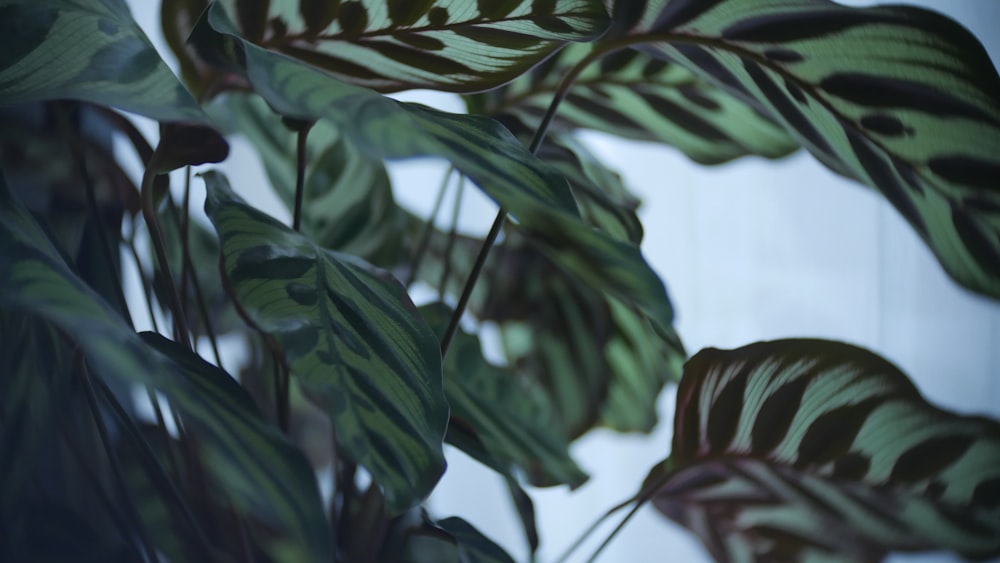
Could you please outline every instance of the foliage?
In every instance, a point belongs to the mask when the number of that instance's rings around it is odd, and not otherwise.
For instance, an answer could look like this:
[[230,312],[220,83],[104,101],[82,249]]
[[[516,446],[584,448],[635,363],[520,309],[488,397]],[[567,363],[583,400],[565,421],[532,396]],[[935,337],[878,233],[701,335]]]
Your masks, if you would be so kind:
[[[698,163],[717,164],[748,155],[779,159],[802,146],[829,169],[881,192],[919,234],[957,284],[1000,299],[1000,77],[974,36],[944,16],[909,7],[847,8],[825,0],[539,0],[164,1],[161,12],[164,35],[178,60],[184,82],[175,78],[120,0],[0,0],[0,142],[0,378],[0,559],[42,561],[79,557],[131,561],[511,561],[506,551],[464,520],[431,516],[423,506],[445,470],[444,443],[459,448],[506,479],[533,552],[539,541],[528,486],[578,486],[588,478],[568,453],[572,441],[596,427],[647,433],[656,425],[655,400],[665,386],[678,384],[673,444],[628,504],[648,503],[697,535],[717,561],[879,561],[890,551],[947,549],[973,559],[1000,556],[1000,422],[949,413],[929,405],[901,371],[871,352],[837,342],[806,340],[761,341],[733,351],[703,350],[687,360],[664,284],[642,256],[638,202],[616,174],[575,138],[575,130],[590,129],[671,145]],[[502,208],[485,240],[439,229],[396,204],[385,159],[440,157]],[[205,171],[207,226],[191,215],[190,186],[170,191],[168,171],[226,159],[228,136],[250,140],[267,172],[267,183],[293,215],[290,227],[246,202],[219,171]],[[384,96],[413,87],[460,93],[470,112],[456,115]],[[136,333],[122,276],[137,265],[147,308],[158,332]],[[487,361],[479,335],[460,327],[463,316],[497,327],[506,362]],[[112,137],[126,138],[146,168],[141,179],[129,178],[109,144]],[[247,345],[239,365],[223,365],[218,339],[224,334]],[[162,130],[154,147],[121,110],[157,120]],[[409,295],[417,281],[439,292],[440,301],[417,307]]]

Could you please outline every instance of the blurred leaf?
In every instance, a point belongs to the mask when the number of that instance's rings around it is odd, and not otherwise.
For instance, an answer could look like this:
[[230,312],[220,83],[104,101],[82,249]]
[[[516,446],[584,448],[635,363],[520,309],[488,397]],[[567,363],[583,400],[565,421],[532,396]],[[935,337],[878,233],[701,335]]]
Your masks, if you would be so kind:
[[340,82],[321,71],[275,53],[266,51],[240,38],[217,4],[212,7],[192,38],[205,51],[245,71],[253,87],[275,110],[287,117],[306,120],[328,118],[357,149],[372,158],[399,158],[431,155],[445,157],[511,213],[521,228],[564,268],[592,284],[640,307],[660,327],[670,327],[673,314],[662,283],[644,260],[637,246],[612,239],[582,223],[564,178],[532,156],[504,127],[487,118],[449,114],[416,105],[397,102],[365,89]]
[[266,533],[257,534],[262,546],[277,561],[327,561],[331,558],[329,531],[312,471],[304,457],[260,417],[250,399],[228,375],[156,336],[145,337],[170,353],[169,359],[141,340],[109,306],[72,272],[31,216],[13,199],[0,181],[0,305],[40,316],[74,339],[95,373],[110,380],[150,385],[164,394],[179,411],[191,429],[217,489],[245,516],[266,526]]
[[457,517],[451,517],[433,523],[425,514],[423,524],[410,535],[407,563],[513,563],[513,559],[498,545],[466,521]]
[[918,8],[899,6],[863,8],[845,7],[826,0],[797,0],[764,4],[755,0],[718,0],[700,3],[660,0],[641,3],[612,0],[616,28],[628,38],[616,37],[655,57],[679,63],[782,125],[795,139],[831,170],[878,189],[916,229],[954,280],[975,291],[1000,298],[1000,152],[1000,77],[982,46],[966,29],[941,15]]
[[329,251],[243,202],[231,189],[223,176],[210,171],[204,175],[208,191],[205,209],[221,238],[224,268],[231,293],[255,328],[276,341],[290,370],[308,394],[317,399],[331,417],[339,445],[350,458],[367,469],[384,489],[386,501],[392,511],[402,511],[415,505],[430,493],[445,468],[442,447],[449,410],[443,392],[441,360],[437,338],[419,315],[400,284],[384,272],[347,255]]
[[[379,266],[391,266],[395,261],[401,244],[403,216],[394,199],[388,175],[382,162],[363,155],[327,121],[320,121],[313,126],[307,137],[307,165],[303,203],[302,232],[324,247],[360,257]],[[235,93],[227,96],[214,113],[222,114],[230,120],[233,131],[245,135],[256,148],[274,189],[290,210],[294,207],[296,175],[296,134],[283,125],[281,117],[274,113],[260,97]]]
[[[750,154],[773,158],[784,156],[798,148],[798,143],[769,117],[677,63],[658,60],[636,50],[626,49],[605,55],[589,65],[580,75],[559,107],[556,117],[556,128],[564,130],[580,128],[592,129],[631,139],[664,143],[675,147],[697,163],[717,164]],[[570,45],[528,73],[501,89],[476,95],[473,105],[480,111],[493,116],[508,115],[518,118],[532,130],[537,127],[565,76],[588,56],[601,54],[607,47],[598,43]]]
[[652,502],[661,512],[696,532],[717,560],[790,561],[816,560],[881,561],[886,551],[953,550],[969,558],[996,557],[1000,549],[1000,424],[986,418],[958,416],[929,405],[901,371],[871,352],[842,343],[816,340],[784,340],[758,343],[734,350],[703,349],[687,363],[677,396],[670,470],[656,469],[646,483],[660,482]]
[[95,0],[87,2],[68,0],[5,0],[0,8],[0,104],[68,98],[112,106],[157,120],[207,123],[207,118],[192,97],[172,74],[133,19],[124,0]]
[[[467,453],[505,475],[511,475],[512,465],[522,469],[533,486],[569,485],[574,489],[588,478],[569,456],[567,439],[554,430],[551,408],[540,389],[530,381],[516,378],[509,370],[489,363],[482,354],[479,338],[459,330],[445,361],[445,391],[451,410],[452,423],[449,427],[449,438],[454,426],[473,435],[452,444],[462,448],[470,437],[475,440]],[[453,310],[442,302],[421,307],[422,315],[439,334],[443,333]],[[485,451],[485,457],[477,444]]]
[[254,43],[324,69],[339,79],[385,92],[417,88],[467,92],[488,89],[511,80],[548,56],[566,42],[593,39],[606,29],[609,17],[600,0],[552,0],[548,1],[510,0],[472,3],[465,0],[382,0],[342,1],[305,0],[278,2],[241,2],[229,0],[224,3],[239,24],[241,33]]

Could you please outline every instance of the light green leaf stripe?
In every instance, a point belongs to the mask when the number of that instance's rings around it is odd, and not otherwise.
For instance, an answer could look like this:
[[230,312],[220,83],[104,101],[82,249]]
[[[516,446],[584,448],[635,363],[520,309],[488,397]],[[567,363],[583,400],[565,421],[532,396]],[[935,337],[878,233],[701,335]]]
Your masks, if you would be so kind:
[[973,559],[1000,556],[1000,425],[996,421],[953,414],[928,405],[905,375],[878,355],[846,344],[819,340],[782,340],[756,343],[736,350],[702,350],[688,362],[678,391],[671,459],[677,469],[659,489],[654,504],[664,513],[697,531],[714,556],[724,559],[748,552],[764,559],[801,560],[804,554],[839,555],[849,561],[879,561],[886,551],[948,549]]
[[124,0],[0,0],[0,105],[66,98],[112,106],[158,120],[207,123],[207,118],[193,98],[171,72],[131,16]]
[[205,208],[220,237],[224,268],[233,296],[256,327],[279,344],[284,360],[308,394],[318,401],[331,417],[339,444],[350,458],[366,468],[382,488],[390,510],[401,512],[416,505],[431,492],[445,468],[442,445],[448,418],[448,406],[444,396],[439,344],[430,328],[423,321],[401,285],[388,274],[347,255],[327,250],[242,201],[219,173],[210,172],[203,175],[208,189]]
[[260,537],[262,547],[277,561],[289,563],[304,561],[326,562],[331,559],[331,541],[314,475],[304,456],[261,418],[246,395],[220,370],[211,371],[200,362],[178,354],[170,355],[183,361],[180,365],[146,345],[113,310],[70,269],[28,212],[15,202],[0,180],[0,305],[43,317],[79,345],[92,369],[101,377],[153,386],[168,398],[194,432],[202,455],[212,461],[204,465],[217,487],[249,520],[264,525],[268,535]]
[[247,38],[268,49],[283,53],[326,70],[339,79],[384,92],[415,88],[462,92],[485,90],[510,81],[549,55],[566,42],[593,39],[606,29],[609,17],[600,0],[492,0],[485,2],[461,0],[364,0],[347,2],[271,1],[262,9],[259,3],[227,0],[225,4]]
[[[563,130],[581,128],[592,129],[631,139],[663,143],[673,146],[699,164],[718,164],[746,155],[758,155],[770,158],[785,156],[800,146],[775,121],[679,64],[659,60],[635,50],[627,49],[606,55],[586,67],[574,83],[556,115],[556,128]],[[532,129],[536,127],[565,76],[579,63],[594,52],[599,52],[605,47],[600,42],[593,44],[572,44],[502,89],[475,95],[473,106],[489,115],[509,115],[517,118]]]
[[780,123],[819,160],[834,171],[878,189],[914,227],[953,278],[972,290],[1000,298],[1000,116],[1000,76],[980,44],[967,30],[939,14],[911,7],[848,8],[827,0],[710,0],[705,2],[649,0],[642,7],[627,1],[613,2],[618,29],[627,29],[626,36],[613,39],[641,48],[645,52],[679,63]]
[[240,38],[219,4],[214,4],[194,32],[193,39],[206,53],[222,56],[245,71],[254,88],[279,114],[307,120],[327,118],[363,153],[374,158],[402,158],[422,156],[445,157],[515,217],[520,229],[538,243],[561,267],[601,289],[638,306],[660,326],[669,328],[673,313],[662,282],[643,259],[637,246],[614,239],[583,224],[565,178],[530,154],[501,124],[486,118],[451,114],[412,104],[400,103],[360,87],[345,84],[317,69],[259,47]]

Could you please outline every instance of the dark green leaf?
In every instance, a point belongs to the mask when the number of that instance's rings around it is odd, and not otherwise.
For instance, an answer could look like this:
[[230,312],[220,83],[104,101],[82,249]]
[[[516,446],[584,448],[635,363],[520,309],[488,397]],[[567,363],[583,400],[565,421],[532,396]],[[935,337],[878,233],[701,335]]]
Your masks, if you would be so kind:
[[265,526],[267,533],[259,536],[260,545],[277,561],[327,561],[331,558],[329,532],[313,474],[305,458],[259,416],[248,396],[225,373],[155,337],[148,337],[170,353],[170,358],[155,351],[135,334],[109,305],[72,272],[29,214],[12,199],[4,184],[0,183],[0,305],[34,314],[56,326],[77,343],[94,372],[113,381],[151,385],[169,399],[195,433],[206,467],[217,487],[241,513]]
[[0,7],[0,104],[68,98],[108,105],[163,121],[182,121],[207,123],[207,118],[190,95],[173,75],[131,16],[124,0],[98,0],[87,2],[76,2],[69,0],[6,0]]
[[[587,128],[637,140],[659,142],[674,146],[697,163],[716,164],[749,154],[774,158],[786,155],[798,148],[798,144],[773,120],[677,63],[661,61],[638,51],[627,49],[610,53],[589,64],[576,81],[559,107],[555,127],[562,129]],[[569,45],[553,57],[502,89],[477,95],[481,99],[472,101],[489,115],[507,115],[515,117],[534,129],[546,111],[565,76],[578,64],[605,51],[605,45],[597,44]]]
[[[519,380],[509,370],[491,364],[483,358],[479,338],[459,330],[454,339],[445,364],[445,389],[453,421],[449,429],[449,437],[453,437],[452,426],[457,426],[459,432],[470,432],[472,436],[451,443],[459,447],[469,445],[468,438],[475,440],[467,453],[507,476],[515,465],[526,473],[529,481],[536,486],[551,486],[564,483],[576,488],[588,478],[569,456],[567,439],[555,430],[552,410],[539,388],[530,381]],[[445,305],[438,303],[420,308],[430,325],[442,334],[453,311]]]
[[754,0],[720,0],[700,2],[658,0],[645,2],[641,15],[624,9],[625,0],[614,6],[620,17],[631,12],[630,22],[618,21],[618,28],[628,27],[628,42],[653,55],[683,65],[784,126],[804,146],[831,170],[880,190],[928,244],[951,276],[969,289],[1000,298],[1000,158],[1000,77],[981,45],[961,26],[938,14],[911,7],[850,8],[825,0],[791,0],[764,5]]
[[967,557],[982,558],[1000,555],[1000,425],[996,421],[952,414],[929,405],[901,371],[871,352],[845,344],[818,340],[786,340],[757,343],[732,351],[709,349],[698,353],[688,363],[678,391],[671,460],[676,469],[665,474],[653,502],[660,511],[697,532],[717,560],[730,560],[754,553],[755,560],[804,560],[807,556],[836,557],[845,561],[880,561],[885,551],[951,549]]
[[332,419],[338,442],[345,454],[368,470],[385,491],[386,502],[394,512],[411,508],[430,493],[444,469],[442,443],[449,413],[443,390],[441,361],[437,339],[417,312],[402,286],[386,273],[349,256],[327,250],[243,202],[217,172],[204,175],[208,191],[205,209],[220,236],[225,274],[233,296],[257,329],[276,341],[290,370],[306,391],[318,400]]
[[549,55],[566,42],[593,39],[607,28],[608,16],[600,0],[494,0],[476,3],[465,0],[373,0],[333,2],[302,0],[295,2],[238,2],[231,0],[225,3],[238,17],[243,35],[266,48],[281,52],[328,71],[340,79],[384,92],[418,88],[466,92],[488,89],[511,80]]
[[373,158],[398,158],[433,155],[445,157],[511,213],[521,228],[564,268],[590,284],[637,305],[662,329],[670,326],[673,314],[662,283],[644,261],[636,245],[617,241],[582,224],[564,178],[532,156],[497,122],[479,117],[455,115],[390,100],[363,88],[344,84],[318,70],[240,39],[218,4],[209,10],[206,20],[195,30],[194,41],[217,55],[229,53],[229,62],[244,69],[255,90],[281,115],[306,120],[327,118],[363,153]]
[[498,545],[466,521],[453,516],[437,522],[431,521],[424,513],[422,526],[414,528],[409,538],[408,544],[407,563],[513,563],[513,559]]
[[[307,139],[307,165],[303,206],[302,232],[324,247],[360,257],[377,265],[393,264],[401,241],[404,218],[394,199],[388,175],[382,162],[361,154],[327,121],[320,121],[310,129]],[[233,132],[245,135],[256,148],[274,189],[290,209],[294,206],[296,147],[295,133],[282,126],[281,120],[260,97],[232,93],[215,112],[231,121]]]

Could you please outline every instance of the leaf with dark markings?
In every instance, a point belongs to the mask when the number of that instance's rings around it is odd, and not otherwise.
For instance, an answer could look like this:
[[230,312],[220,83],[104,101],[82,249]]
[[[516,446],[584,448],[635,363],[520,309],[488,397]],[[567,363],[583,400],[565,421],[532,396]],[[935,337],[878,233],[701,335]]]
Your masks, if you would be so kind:
[[510,81],[548,56],[567,42],[591,40],[605,31],[609,17],[599,0],[515,0],[472,3],[468,0],[370,0],[342,2],[318,2],[314,0],[291,2],[250,3],[227,0],[222,3],[236,16],[243,36],[265,48],[286,54],[322,68],[342,80],[386,92],[417,88],[462,92],[485,90]]
[[207,123],[207,118],[189,93],[173,75],[131,16],[124,0],[105,0],[90,2],[75,2],[68,0],[8,0],[0,8],[0,105],[67,98],[111,106],[163,121],[183,121]]
[[445,157],[509,212],[519,228],[563,268],[595,287],[639,308],[660,329],[670,331],[673,313],[662,282],[648,266],[636,245],[613,238],[586,225],[580,218],[577,206],[563,176],[531,155],[500,123],[483,117],[451,114],[416,105],[397,102],[360,87],[345,84],[313,68],[240,39],[217,3],[194,32],[193,41],[218,54],[240,53],[230,61],[244,69],[255,90],[277,111],[287,117],[309,120],[326,119],[365,156],[378,159],[429,156]]
[[[555,127],[564,130],[580,128],[593,129],[633,139],[665,143],[675,147],[696,162],[707,164],[722,163],[747,154],[776,158],[792,152],[799,146],[777,123],[721,89],[679,65],[660,61],[636,50],[619,50],[592,62],[577,79],[556,114]],[[472,96],[469,107],[489,115],[514,117],[532,129],[538,125],[564,78],[573,67],[593,54],[602,52],[602,43],[591,45],[570,45],[528,73],[500,89]]]
[[147,385],[164,395],[182,416],[217,493],[251,524],[253,541],[271,559],[284,562],[328,561],[332,558],[329,530],[314,476],[305,457],[260,416],[250,398],[232,378],[180,346],[153,334],[141,339],[107,303],[73,272],[28,212],[11,198],[0,176],[0,306],[29,314],[44,320],[74,342],[94,374],[115,383]]
[[[640,8],[625,0],[611,1],[616,38],[648,54],[687,68],[694,75],[719,87],[782,127],[831,170],[881,190],[931,248],[945,269],[961,285],[995,298],[1000,296],[1000,168],[1000,77],[979,42],[958,24],[938,14],[912,7],[897,6],[858,8],[842,6],[827,0],[790,0],[763,4],[754,0],[717,0],[709,2],[650,0]],[[962,205],[971,198],[980,205]]]
[[368,470],[383,490],[386,501],[391,511],[401,512],[416,505],[430,493],[445,468],[442,447],[449,410],[444,396],[439,343],[408,297],[403,287],[388,274],[350,256],[329,251],[242,201],[218,172],[204,174],[208,192],[205,210],[218,232],[229,291],[256,329],[273,339],[290,371],[305,391],[319,403],[331,418],[343,453]]
[[951,550],[973,559],[1000,555],[1000,498],[994,492],[1000,480],[1000,422],[958,415],[930,406],[900,370],[871,352],[842,343],[817,340],[782,340],[758,343],[730,351],[706,349],[687,362],[677,395],[672,450],[668,461],[652,471],[644,487],[657,487],[652,502],[662,513],[696,532],[717,560],[794,561],[815,557],[846,561],[880,561],[887,551]]

